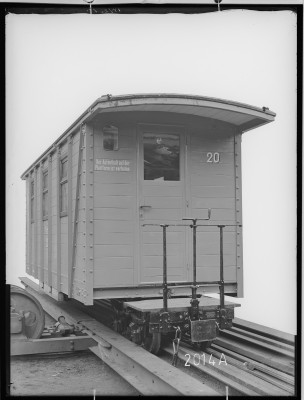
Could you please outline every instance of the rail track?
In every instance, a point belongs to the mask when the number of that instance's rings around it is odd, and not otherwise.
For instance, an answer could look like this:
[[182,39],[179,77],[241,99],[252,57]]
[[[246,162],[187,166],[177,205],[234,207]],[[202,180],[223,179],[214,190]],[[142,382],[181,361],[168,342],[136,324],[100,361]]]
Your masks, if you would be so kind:
[[[160,394],[213,396],[219,394],[211,387],[207,385],[208,379],[218,382],[224,387],[232,389],[236,394],[251,396],[295,396],[295,342],[293,336],[236,318],[230,331],[224,330],[210,347],[204,350],[196,350],[181,342],[179,347],[177,368],[170,365],[160,357],[156,357],[123,337],[106,326],[111,318],[109,309],[105,316],[104,324],[100,322],[100,308],[105,306],[101,303],[88,307],[80,306],[74,301],[63,302],[59,305],[52,299],[41,291],[37,293],[38,286],[32,283],[25,288],[38,298],[46,312],[56,319],[63,312],[69,322],[82,324],[86,333],[96,341],[96,346],[90,346],[90,350],[104,361],[142,394],[147,395]],[[163,352],[167,359],[173,357],[173,351],[172,342],[164,345]],[[25,285],[30,282],[22,280]],[[195,377],[190,376],[193,371]]]
[[26,286],[26,290],[38,299],[45,312],[55,319],[60,315],[64,315],[67,322],[73,324],[82,325],[83,332],[95,340],[95,345],[91,346],[90,350],[100,358],[140,393],[143,395],[175,395],[173,396],[190,395],[213,396],[217,395],[216,391],[196,379],[189,377],[185,380],[185,373],[168,364],[156,356],[148,352],[141,347],[130,341],[97,320],[89,314],[94,312],[94,306],[87,308],[79,303],[76,307],[76,301],[68,301],[59,303],[42,291],[39,286],[27,278],[22,278],[21,281]]
[[[293,396],[295,392],[295,345],[293,336],[236,318],[230,331],[224,330],[210,347],[203,351],[194,350],[182,343],[179,349],[179,365],[185,368],[194,369],[217,380],[223,384],[235,390],[241,394],[251,396],[263,396],[267,395],[278,396]],[[163,350],[173,356],[173,349],[171,345],[167,345]]]

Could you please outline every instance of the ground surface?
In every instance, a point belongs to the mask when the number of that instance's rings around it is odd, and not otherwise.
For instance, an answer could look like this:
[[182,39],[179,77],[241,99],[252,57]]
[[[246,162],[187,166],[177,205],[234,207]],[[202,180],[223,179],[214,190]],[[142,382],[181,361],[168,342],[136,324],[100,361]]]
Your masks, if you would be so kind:
[[[11,396],[20,396],[61,395],[65,396],[76,395],[94,395],[94,390],[96,395],[104,396],[109,395],[138,395],[138,392],[133,388],[99,358],[89,350],[87,351],[64,354],[37,356],[12,357],[10,365],[11,369]],[[46,313],[45,316],[45,326],[53,325],[56,321]]]
[[12,357],[11,362],[11,395],[23,396],[30,395],[93,395],[96,389],[95,395],[138,395],[138,392],[127,383],[90,351],[65,355],[56,355],[39,357],[35,356]]

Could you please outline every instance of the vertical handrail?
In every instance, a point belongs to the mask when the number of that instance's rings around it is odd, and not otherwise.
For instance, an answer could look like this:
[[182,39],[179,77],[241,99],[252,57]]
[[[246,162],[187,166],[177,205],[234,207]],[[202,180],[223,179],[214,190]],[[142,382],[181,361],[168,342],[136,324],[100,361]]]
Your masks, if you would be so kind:
[[[163,233],[163,307],[164,311],[168,311],[168,293],[167,270],[167,240],[166,235],[168,226],[189,226],[193,231],[193,276],[191,288],[192,290],[191,306],[192,310],[191,314],[193,319],[199,319],[199,301],[197,297],[197,289],[201,286],[197,286],[197,256],[196,252],[197,242],[197,227],[202,226],[212,226],[220,228],[220,280],[215,283],[219,283],[220,298],[220,323],[221,329],[224,329],[226,315],[224,293],[225,289],[224,278],[224,261],[223,238],[223,229],[227,226],[243,226],[240,224],[229,224],[223,225],[211,224],[205,225],[197,224],[198,218],[183,218],[183,220],[188,220],[192,221],[192,225],[174,224],[143,224],[143,226],[150,225],[154,225],[162,227]],[[208,217],[204,220],[210,220],[211,209],[208,209]]]
[[161,224],[160,226],[162,227],[163,231],[163,307],[164,311],[167,311],[168,309],[168,293],[167,274],[167,261],[166,234],[166,228],[169,226],[165,224]]
[[226,226],[224,225],[218,225],[218,226],[220,230],[220,308],[221,310],[224,309],[225,304],[224,303],[224,274],[223,255],[223,228]]
[[199,319],[199,300],[197,299],[197,295],[196,274],[197,270],[196,259],[196,237],[197,223],[197,219],[193,219],[193,224],[189,226],[192,228],[193,232],[193,274],[192,293],[191,305],[192,307],[192,316],[194,320]]
[[190,227],[193,231],[193,272],[192,293],[191,305],[192,309],[192,317],[195,319],[199,319],[199,301],[197,298],[197,289],[196,274],[197,270],[196,243],[196,238],[197,224],[197,220],[210,220],[211,214],[211,209],[208,209],[208,214],[207,218],[183,218],[183,220],[189,220],[193,222],[190,226]]
[[193,231],[193,285],[195,288],[195,293],[194,298],[196,298],[196,273],[197,267],[196,248],[196,235],[197,225],[196,223],[197,219],[195,219],[194,218],[192,227]]

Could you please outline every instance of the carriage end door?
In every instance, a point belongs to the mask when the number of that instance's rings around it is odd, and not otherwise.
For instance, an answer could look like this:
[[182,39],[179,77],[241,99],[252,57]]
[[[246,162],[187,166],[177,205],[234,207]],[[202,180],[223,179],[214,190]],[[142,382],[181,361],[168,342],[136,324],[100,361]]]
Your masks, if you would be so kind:
[[[185,178],[185,158],[186,152],[184,128],[180,126],[144,124],[138,124],[139,142],[138,162],[139,172],[139,200],[138,204],[139,222],[139,280],[140,284],[151,283],[161,283],[163,278],[163,242],[162,229],[158,224],[183,224],[182,218],[187,217],[187,206]],[[168,282],[180,282],[187,281],[188,276],[187,243],[186,228],[181,226],[170,226],[167,230],[167,270]]]

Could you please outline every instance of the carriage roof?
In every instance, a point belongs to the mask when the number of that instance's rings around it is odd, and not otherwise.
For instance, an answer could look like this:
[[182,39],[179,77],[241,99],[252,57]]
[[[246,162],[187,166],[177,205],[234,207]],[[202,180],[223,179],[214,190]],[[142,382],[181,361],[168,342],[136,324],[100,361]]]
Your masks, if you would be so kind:
[[233,101],[202,96],[178,94],[140,94],[122,95],[114,96],[109,94],[100,97],[36,160],[22,175],[23,180],[26,176],[35,165],[40,162],[62,142],[72,132],[84,123],[92,121],[98,114],[109,112],[121,112],[140,111],[147,112],[151,111],[158,112],[164,112],[185,114],[208,118],[227,123],[236,126],[240,132],[244,132],[270,122],[274,120],[276,114],[266,107],[259,108],[246,104]]

